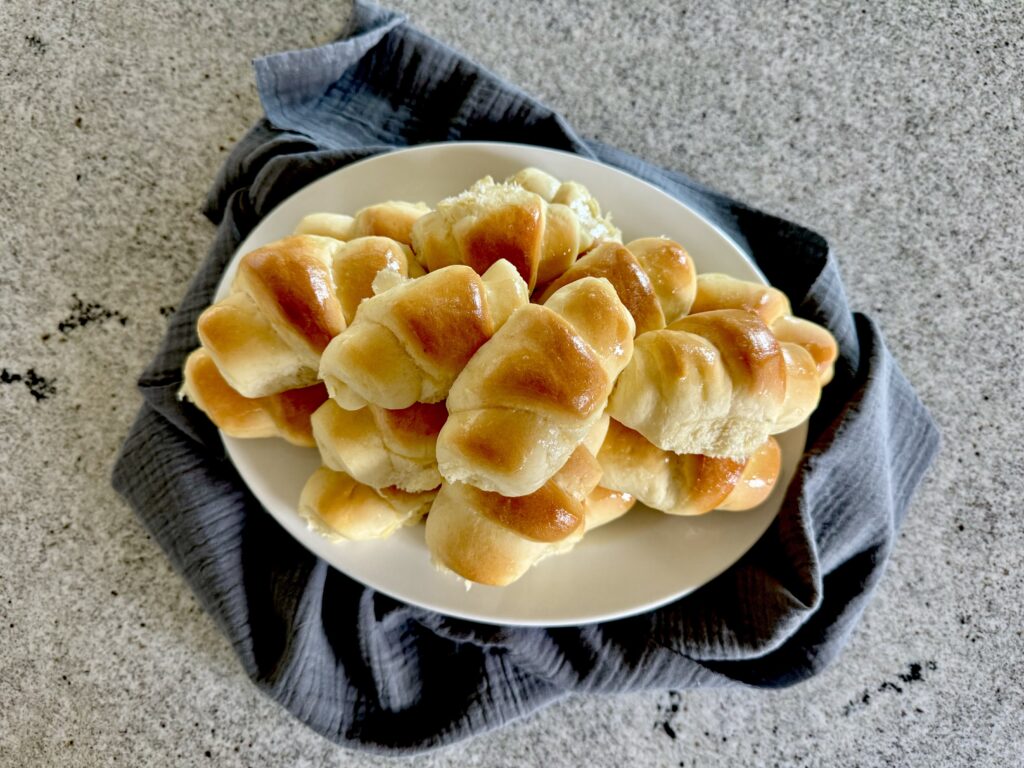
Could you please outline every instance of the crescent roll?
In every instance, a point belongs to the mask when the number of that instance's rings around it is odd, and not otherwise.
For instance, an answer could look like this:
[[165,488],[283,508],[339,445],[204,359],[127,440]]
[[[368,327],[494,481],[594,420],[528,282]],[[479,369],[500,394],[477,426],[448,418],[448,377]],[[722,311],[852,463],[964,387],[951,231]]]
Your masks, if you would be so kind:
[[246,397],[257,398],[317,383],[320,357],[330,340],[345,328],[362,300],[372,295],[372,283],[381,270],[404,277],[423,273],[406,246],[385,237],[360,237],[345,243],[323,236],[295,235],[256,249],[242,258],[230,294],[204,311],[197,324],[200,340],[231,387]]
[[585,530],[589,531],[618,519],[627,513],[635,505],[637,498],[628,493],[599,486],[598,485],[587,497],[584,502],[585,522]]
[[769,496],[778,477],[781,466],[781,455],[777,441],[770,437],[747,459],[715,458],[697,454],[677,454],[658,448],[637,432],[613,420],[597,458],[603,471],[602,485],[631,495],[647,506],[674,515],[700,515],[715,509],[744,510],[757,506]]
[[757,313],[769,327],[779,342],[796,344],[806,349],[814,360],[821,385],[825,386],[831,381],[838,352],[836,340],[827,329],[815,323],[793,316],[788,298],[783,292],[773,287],[739,279],[720,273],[708,273],[698,276],[696,296],[691,311],[695,313],[720,309],[743,309]]
[[283,392],[259,398],[246,398],[233,389],[223,377],[206,350],[201,347],[189,354],[184,367],[184,380],[178,396],[194,403],[226,435],[239,438],[281,437],[295,445],[311,447],[315,445],[311,422],[312,413],[327,400],[327,392],[322,384]]
[[402,201],[389,201],[382,203],[368,206],[358,211],[353,218],[352,229],[352,236],[357,237],[375,235],[387,237],[407,245],[411,245],[411,231],[416,221],[432,210],[422,202],[414,203]]
[[409,493],[396,488],[375,489],[356,481],[345,473],[322,467],[313,473],[302,490],[298,508],[299,515],[306,520],[310,527],[332,540],[364,540],[385,538],[404,526],[419,522],[430,506],[435,492]]
[[501,258],[510,261],[531,290],[539,283],[548,281],[561,274],[592,241],[572,209],[562,204],[549,204],[543,197],[516,184],[495,182],[487,176],[461,194],[440,201],[435,210],[417,220],[411,231],[412,246],[421,264],[431,272],[450,265],[465,264],[481,275]]
[[305,215],[296,226],[293,232],[294,235],[312,235],[328,237],[341,241],[348,241],[354,237],[352,227],[354,220],[352,216],[334,213],[322,212]]
[[429,511],[426,527],[426,544],[435,562],[470,581],[493,586],[504,586],[517,580],[531,567],[543,558],[568,551],[581,539],[586,528],[586,500],[597,486],[601,476],[600,468],[592,454],[581,445],[555,475],[531,494],[515,497],[507,497],[458,482],[443,484]]
[[399,241],[383,236],[362,236],[348,242],[335,253],[332,263],[332,271],[337,293],[347,325],[353,322],[357,310],[362,301],[374,295],[373,283],[381,271],[402,278],[414,278],[422,275],[423,271],[414,258],[410,249]]
[[543,306],[531,304],[518,309],[492,339],[479,349],[452,386],[447,402],[449,417],[437,440],[438,467],[444,479],[509,496],[523,496],[539,490],[560,468],[601,419],[614,382],[633,352],[634,321],[606,279],[585,277],[555,292]]
[[329,468],[346,473],[355,480],[375,488],[395,487],[411,493],[436,489],[442,483],[436,460],[436,438],[448,415],[444,402],[434,404],[416,403],[403,410],[387,410],[373,405],[354,411],[344,410],[331,400],[326,400],[312,416],[312,430],[324,464]]
[[610,214],[602,215],[600,204],[582,184],[572,181],[561,182],[549,174],[533,167],[526,167],[510,177],[506,181],[522,187],[539,195],[548,203],[564,205],[572,210],[576,215],[585,234],[583,249],[589,249],[593,243],[604,240],[621,241],[621,232],[612,224]]
[[345,327],[345,322],[331,270],[333,257],[344,245],[338,241],[318,236],[298,235],[280,240],[246,254],[241,260],[229,295],[205,310],[198,320],[197,328],[200,340],[231,387],[246,397],[255,398],[315,384],[320,355],[330,340]]
[[[371,403],[387,409],[407,408],[416,402],[437,403],[445,398],[453,381],[477,350],[500,328],[512,312],[529,301],[525,284],[508,261],[498,261],[481,276],[468,267],[459,265],[441,269],[414,280],[401,282],[362,302],[350,326],[332,341],[322,355],[319,371],[331,394],[342,407],[353,410]],[[376,286],[385,284],[383,273]]]
[[737,458],[749,457],[768,437],[797,425],[817,406],[821,388],[814,359],[802,346],[778,342],[759,315],[745,310],[731,309],[702,312],[684,317],[663,330],[649,332],[637,338],[631,362],[621,374],[609,402],[608,413],[614,419],[634,429],[658,447],[673,452]]
[[344,241],[370,236],[382,236],[407,245],[411,245],[411,229],[416,220],[431,210],[423,203],[413,203],[402,201],[389,201],[368,206],[359,210],[354,217],[335,213],[313,213],[302,218],[295,229],[294,234],[307,234],[324,236]]
[[697,290],[697,274],[692,260],[680,244],[665,238],[650,237],[635,240],[625,245],[613,242],[601,243],[580,258],[548,286],[541,296],[541,303],[560,288],[585,276],[602,277],[607,278],[635,321],[637,335],[664,327],[688,313]]

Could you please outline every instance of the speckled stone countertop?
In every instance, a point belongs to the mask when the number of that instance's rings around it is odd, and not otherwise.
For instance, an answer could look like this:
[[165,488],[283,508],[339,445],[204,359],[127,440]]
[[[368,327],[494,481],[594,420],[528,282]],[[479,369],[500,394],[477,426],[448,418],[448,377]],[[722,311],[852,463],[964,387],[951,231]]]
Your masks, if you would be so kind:
[[[745,3],[637,2],[578,6],[575,1],[462,0],[414,3],[395,1],[417,24],[508,77],[561,111],[580,131],[690,175],[732,195],[815,228],[832,240],[854,307],[871,313],[944,432],[944,449],[916,498],[880,590],[839,661],[816,680],[778,693],[736,689],[575,698],[502,730],[417,760],[421,766],[529,765],[1019,765],[1024,749],[1024,533],[1020,513],[1024,456],[1024,248],[1024,11],[1018,2]],[[345,22],[347,3],[323,0],[98,3],[69,0],[5,0],[0,6],[0,602],[0,765],[293,766],[395,764],[338,749],[301,725],[250,685],[222,637],[108,483],[112,461],[140,401],[132,387],[213,233],[198,208],[227,149],[260,113],[248,60],[256,55],[326,42]]]

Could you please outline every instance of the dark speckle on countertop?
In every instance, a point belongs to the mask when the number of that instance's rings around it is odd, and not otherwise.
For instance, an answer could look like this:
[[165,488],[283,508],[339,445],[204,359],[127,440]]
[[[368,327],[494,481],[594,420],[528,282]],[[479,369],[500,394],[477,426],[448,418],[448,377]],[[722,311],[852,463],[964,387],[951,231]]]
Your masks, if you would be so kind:
[[19,383],[23,384],[37,401],[42,401],[56,394],[56,387],[52,380],[38,374],[34,368],[29,368],[23,373],[13,372],[4,367],[0,372],[0,384],[12,384]]
[[657,705],[658,717],[654,724],[654,729],[659,729],[663,732],[670,738],[674,740],[678,737],[672,722],[680,710],[681,695],[679,691],[671,689],[668,693],[668,702]]
[[57,330],[66,337],[74,330],[93,324],[99,325],[111,320],[117,321],[122,327],[128,324],[128,317],[119,311],[108,308],[97,302],[85,302],[77,294],[73,292],[70,313],[58,323]]
[[[924,673],[937,670],[937,663],[932,661],[908,663],[906,672],[898,673],[895,680],[884,680],[876,688],[876,693],[882,693],[890,691],[896,694],[903,694],[907,686],[925,681]],[[857,711],[865,708],[873,701],[870,689],[865,689],[860,696],[850,700],[842,709],[842,715],[848,716]],[[919,712],[917,707],[914,712]]]
[[49,45],[36,35],[32,34],[33,35],[26,35],[25,40],[31,51],[40,57],[46,53],[48,46]]

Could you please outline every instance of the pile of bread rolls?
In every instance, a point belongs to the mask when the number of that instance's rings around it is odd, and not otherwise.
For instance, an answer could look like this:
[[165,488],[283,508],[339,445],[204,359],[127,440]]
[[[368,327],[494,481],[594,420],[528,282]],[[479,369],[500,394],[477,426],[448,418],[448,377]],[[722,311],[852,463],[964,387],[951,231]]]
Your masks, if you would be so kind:
[[747,510],[765,501],[779,475],[780,451],[772,436],[798,425],[814,410],[831,375],[837,344],[825,328],[793,316],[786,296],[776,289],[718,274],[698,274],[684,247],[661,236],[621,243],[621,235],[585,187],[528,167],[502,183],[487,177],[432,209],[421,203],[387,202],[347,215],[318,212],[299,221],[295,234],[242,256],[229,295],[209,307],[197,321],[201,346],[187,358],[181,392],[230,437],[276,437],[318,449],[323,464],[308,480],[296,505],[300,514],[327,537],[354,540],[378,539],[426,518],[425,540],[435,564],[471,582],[500,586],[514,582],[540,559],[568,551],[591,529],[622,516],[637,502],[672,515],[699,515],[714,509]]

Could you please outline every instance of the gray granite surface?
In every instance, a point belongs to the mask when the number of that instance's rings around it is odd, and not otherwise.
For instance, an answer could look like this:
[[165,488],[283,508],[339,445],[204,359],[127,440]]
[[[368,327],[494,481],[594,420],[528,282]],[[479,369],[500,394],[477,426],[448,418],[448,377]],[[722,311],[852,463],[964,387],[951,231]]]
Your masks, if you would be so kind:
[[[818,679],[785,691],[719,690],[575,698],[508,728],[418,760],[423,766],[620,765],[1021,765],[1024,752],[1024,528],[1020,512],[1024,458],[1024,279],[1024,11],[1018,2],[720,3],[467,0],[428,2],[393,2],[425,29],[494,68],[562,111],[580,130],[819,230],[833,242],[855,307],[872,313],[945,434],[942,453],[915,500],[884,582],[843,657]],[[394,762],[339,750],[300,725],[251,686],[221,636],[108,483],[115,452],[140,401],[132,386],[213,232],[198,208],[225,151],[260,113],[248,60],[256,55],[325,42],[349,14],[345,1],[126,2],[3,0],[0,14],[0,765],[370,766]]]

